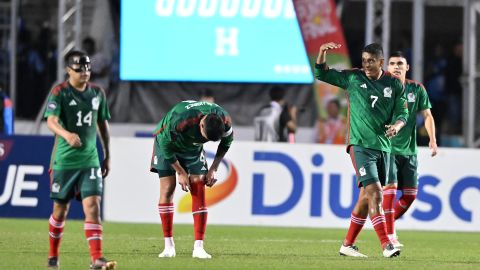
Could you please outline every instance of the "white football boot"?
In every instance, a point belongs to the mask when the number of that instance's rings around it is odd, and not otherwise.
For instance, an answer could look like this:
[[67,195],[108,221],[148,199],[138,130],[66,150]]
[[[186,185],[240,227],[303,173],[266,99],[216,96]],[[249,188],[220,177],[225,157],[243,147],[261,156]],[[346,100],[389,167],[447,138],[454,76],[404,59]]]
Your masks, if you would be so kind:
[[387,258],[390,258],[399,256],[401,251],[399,248],[394,247],[394,245],[392,244],[387,244],[384,250],[383,251],[383,256]]
[[197,247],[193,249],[192,257],[194,258],[205,259],[210,259],[213,257],[205,251],[203,247]]
[[176,256],[176,253],[174,245],[173,247],[167,247],[157,256],[160,258],[172,258]]
[[357,247],[353,245],[347,246],[345,246],[342,244],[340,249],[339,252],[340,255],[344,256],[355,257],[359,257],[366,258],[369,257],[359,252]]
[[405,246],[399,242],[397,237],[395,236],[390,236],[389,234],[389,239],[395,248],[401,249],[401,248]]

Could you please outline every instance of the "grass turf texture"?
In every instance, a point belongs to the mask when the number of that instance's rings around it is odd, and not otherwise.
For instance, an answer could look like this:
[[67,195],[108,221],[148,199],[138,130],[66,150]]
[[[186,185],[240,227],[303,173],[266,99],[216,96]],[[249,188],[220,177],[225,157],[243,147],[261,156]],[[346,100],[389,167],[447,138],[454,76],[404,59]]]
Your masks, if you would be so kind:
[[[480,233],[465,233],[410,231],[399,231],[400,240],[405,246],[400,257],[391,259],[383,258],[376,235],[373,230],[366,230],[361,233],[357,242],[361,252],[370,257],[366,259],[350,258],[339,256],[338,251],[347,230],[340,229],[288,228],[223,226],[208,226],[205,248],[214,258],[210,260],[191,259],[193,240],[193,225],[176,225],[174,231],[177,257],[172,259],[161,259],[156,256],[163,250],[163,239],[160,224],[130,224],[105,222],[104,227],[104,256],[118,261],[118,270],[149,269],[249,269],[379,269],[456,269],[480,269]],[[46,269],[48,250],[48,221],[27,219],[0,219],[0,269],[10,270],[23,269]],[[89,253],[83,229],[83,222],[67,220],[60,252],[61,270],[89,269]]]

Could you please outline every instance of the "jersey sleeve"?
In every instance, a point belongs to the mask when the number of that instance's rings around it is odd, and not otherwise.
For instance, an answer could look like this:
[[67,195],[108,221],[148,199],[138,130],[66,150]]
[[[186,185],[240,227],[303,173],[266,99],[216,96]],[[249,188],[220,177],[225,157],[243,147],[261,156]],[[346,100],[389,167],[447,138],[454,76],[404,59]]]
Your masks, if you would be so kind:
[[392,84],[392,88],[395,93],[395,100],[394,109],[393,122],[395,122],[399,120],[404,121],[402,122],[407,123],[408,116],[408,112],[407,101],[405,95],[405,89],[403,85],[399,79],[395,78],[394,79]]
[[231,144],[232,146],[233,138],[233,133],[232,120],[228,114],[225,118],[225,132],[223,135],[219,145],[217,146],[223,148],[226,152],[230,147]]
[[226,151],[229,149],[233,141],[233,130],[231,117],[229,115],[226,111],[222,109],[222,115],[223,113],[222,119],[224,120],[225,130],[218,147],[222,148]]
[[44,118],[47,118],[52,115],[56,116],[60,116],[61,108],[61,95],[59,91],[52,90],[49,95],[46,108],[45,109]]
[[315,78],[319,80],[330,84],[339,87],[343,89],[347,89],[349,84],[348,75],[348,74],[345,70],[339,71],[334,69],[330,69],[326,64],[315,64],[314,72],[315,74]]
[[105,93],[102,89],[100,92],[101,98],[101,100],[98,113],[98,121],[101,121],[110,120],[111,116],[109,110]]
[[418,111],[421,111],[432,108],[427,92],[423,85],[420,84],[418,87],[420,88],[418,94]]

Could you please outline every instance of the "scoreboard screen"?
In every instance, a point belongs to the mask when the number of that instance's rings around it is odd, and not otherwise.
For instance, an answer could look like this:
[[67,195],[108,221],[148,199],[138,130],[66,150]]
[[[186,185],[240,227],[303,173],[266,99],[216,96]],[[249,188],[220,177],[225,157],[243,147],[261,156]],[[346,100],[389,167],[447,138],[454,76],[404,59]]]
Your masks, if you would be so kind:
[[122,80],[163,81],[260,82],[267,83],[310,83],[314,80],[293,5],[292,0],[121,0],[120,76]]

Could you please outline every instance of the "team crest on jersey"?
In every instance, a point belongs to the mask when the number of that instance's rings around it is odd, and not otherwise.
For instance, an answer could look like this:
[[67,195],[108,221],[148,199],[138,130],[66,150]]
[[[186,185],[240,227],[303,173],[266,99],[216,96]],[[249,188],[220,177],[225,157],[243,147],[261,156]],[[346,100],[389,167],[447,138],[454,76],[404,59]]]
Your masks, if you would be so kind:
[[100,101],[98,97],[94,97],[92,100],[92,104],[93,110],[98,110],[100,103]]
[[359,170],[360,177],[361,176],[365,176],[366,174],[366,169],[363,167],[362,166]]
[[386,97],[391,98],[392,94],[392,89],[389,87],[385,87],[383,91],[384,91],[384,97]]
[[58,193],[60,190],[60,185],[57,183],[53,183],[52,188],[52,193]]
[[47,106],[47,109],[52,111],[56,109],[57,107],[57,105],[55,101],[50,101]]
[[408,103],[409,102],[415,102],[416,98],[415,94],[413,93],[409,93],[407,96]]

